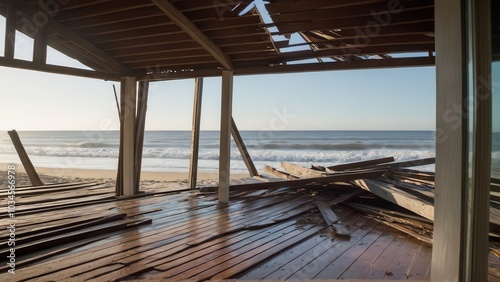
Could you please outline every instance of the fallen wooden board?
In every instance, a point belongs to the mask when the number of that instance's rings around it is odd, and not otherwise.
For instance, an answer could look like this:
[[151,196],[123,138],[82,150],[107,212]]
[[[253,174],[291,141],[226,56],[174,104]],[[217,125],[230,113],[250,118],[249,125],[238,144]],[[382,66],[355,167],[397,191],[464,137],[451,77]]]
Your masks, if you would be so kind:
[[399,162],[388,164],[383,164],[371,166],[363,167],[366,168],[381,168],[394,169],[410,167],[428,165],[435,164],[435,158],[427,158],[425,159],[412,160],[410,161]]
[[386,182],[395,186],[396,187],[425,200],[430,203],[434,203],[434,189],[433,189],[423,186],[405,182],[388,179],[384,179],[384,182]]
[[355,180],[354,183],[360,187],[382,198],[398,205],[404,208],[422,216],[433,221],[434,219],[434,206],[431,204],[411,194],[401,190],[397,188],[393,185],[381,181],[371,180],[366,179],[364,180]]
[[16,150],[27,175],[28,175],[29,179],[33,186],[40,186],[44,185],[34,167],[30,159],[23,146],[19,136],[15,129],[11,131],[8,131],[8,133]]
[[[306,185],[315,183],[322,184],[327,184],[337,182],[345,182],[352,181],[358,179],[364,179],[379,178],[387,171],[384,169],[380,170],[374,170],[366,172],[355,172],[341,173],[331,176],[320,177],[303,179],[280,181],[264,183],[239,184],[230,186],[230,191],[247,190],[262,190],[267,189],[284,187],[295,188],[299,188]],[[200,192],[212,192],[217,190],[217,187],[204,187],[200,188]]]
[[324,175],[324,172],[319,171],[308,168],[303,167],[299,165],[287,162],[281,162],[281,166],[288,172],[291,174],[293,174],[305,177],[319,177]]
[[267,173],[271,175],[276,176],[280,178],[289,180],[292,179],[298,179],[300,178],[296,176],[286,172],[284,172],[270,166],[266,165],[262,170]]
[[392,162],[395,162],[394,157],[387,157],[385,158],[376,159],[370,160],[357,162],[335,165],[327,167],[329,170],[338,171],[345,171],[343,170],[362,168],[368,166],[376,165],[381,164]]
[[322,215],[327,225],[333,227],[334,229],[335,234],[341,236],[350,236],[350,233],[327,203],[320,201],[315,201],[315,203]]

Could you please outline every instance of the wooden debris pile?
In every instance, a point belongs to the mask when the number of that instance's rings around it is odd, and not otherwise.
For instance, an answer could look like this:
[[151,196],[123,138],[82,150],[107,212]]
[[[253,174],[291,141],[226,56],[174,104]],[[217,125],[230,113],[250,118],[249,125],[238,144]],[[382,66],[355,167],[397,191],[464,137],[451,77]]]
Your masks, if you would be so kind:
[[[434,217],[434,173],[411,169],[411,167],[435,164],[435,158],[431,158],[400,162],[396,162],[392,156],[378,159],[330,166],[326,167],[315,165],[308,167],[286,162],[281,162],[281,169],[267,166],[262,170],[267,174],[284,179],[285,181],[271,182],[273,186],[299,187],[303,189],[337,189],[341,187],[350,186],[353,192],[360,188],[371,193],[362,193],[356,197],[350,197],[349,201],[343,203],[353,208],[366,212],[369,216],[382,223],[404,232],[427,243],[432,244],[432,229]],[[500,180],[492,178],[491,191],[491,230],[490,234],[492,238],[500,238]],[[329,212],[325,212],[326,206],[319,202],[318,207],[326,222],[334,228],[339,227]],[[335,234],[342,235],[342,231]]]
[[[340,198],[338,202],[360,211],[365,212],[368,217],[426,243],[432,245],[434,213],[434,173],[411,169],[411,167],[434,164],[435,158],[422,159],[402,162],[395,162],[393,157],[372,160],[352,163],[335,165],[327,167],[312,165],[308,168],[295,164],[283,162],[280,169],[268,166],[264,167],[264,172],[275,177],[283,178],[292,183],[296,181],[302,184],[309,180],[307,185],[301,187],[305,189],[333,190],[350,186],[353,193],[359,193],[355,197],[347,191],[348,199]],[[500,240],[500,179],[491,178],[490,221],[490,273],[499,276]],[[325,221],[333,230],[336,235],[346,236],[345,228],[330,211],[330,205],[316,200],[317,206]],[[334,179],[339,181],[330,182]]]

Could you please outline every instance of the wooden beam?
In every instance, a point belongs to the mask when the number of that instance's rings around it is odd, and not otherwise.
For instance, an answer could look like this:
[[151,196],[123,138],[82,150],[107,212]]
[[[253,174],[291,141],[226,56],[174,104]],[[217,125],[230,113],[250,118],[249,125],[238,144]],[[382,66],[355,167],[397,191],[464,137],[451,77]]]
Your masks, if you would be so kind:
[[294,175],[296,175],[304,177],[319,177],[324,175],[326,173],[319,171],[317,171],[312,169],[306,168],[296,164],[287,162],[281,162],[281,166],[288,172]]
[[387,163],[394,162],[394,157],[389,157],[385,158],[382,158],[364,161],[349,163],[330,166],[328,168],[329,170],[336,171],[341,171],[351,169],[361,168],[364,167],[374,165]]
[[300,179],[300,178],[296,176],[289,173],[278,170],[266,164],[262,170],[267,173],[271,175],[276,176],[280,178],[287,179],[287,180],[294,179]]
[[198,163],[200,131],[201,119],[202,100],[203,88],[203,78],[196,78],[195,81],[194,102],[193,109],[192,132],[191,137],[191,149],[190,162],[188,184],[189,189],[195,189],[197,182],[197,173]]
[[397,188],[393,185],[381,181],[364,179],[366,180],[355,180],[356,185],[384,199],[400,206],[417,214],[430,220],[434,220],[434,208],[433,204],[423,200],[412,194],[406,192]]
[[256,177],[260,176],[244,143],[239,131],[233,118],[231,116],[231,133],[236,144],[239,150],[245,164],[248,170],[251,177]]
[[7,59],[14,59],[15,48],[16,28],[17,13],[16,2],[15,0],[8,0],[6,4],[7,4],[6,19],[5,28],[6,30],[5,34],[4,51],[4,57]]
[[326,223],[326,225],[334,228],[333,232],[337,235],[350,237],[350,233],[335,213],[327,203],[320,201],[315,201],[315,203],[317,207],[322,215]]
[[[348,70],[361,69],[368,69],[410,67],[425,66],[433,66],[435,62],[435,57],[416,57],[414,58],[401,58],[383,59],[361,60],[355,60],[348,62],[314,63],[287,65],[282,65],[246,66],[242,66],[234,68],[234,75],[258,75],[265,74],[296,73],[326,71]],[[139,75],[138,80],[144,80],[157,81],[179,79],[188,79],[198,77],[214,77],[220,75],[220,70],[216,69],[195,69],[190,71],[176,70],[166,73],[143,73]]]
[[107,80],[116,81],[120,81],[120,75],[112,73],[109,73],[94,71],[61,66],[51,65],[41,65],[31,62],[23,60],[11,59],[0,57],[0,66],[15,68],[23,69],[27,70],[38,71],[50,73],[75,76]]
[[135,145],[135,176],[134,194],[138,194],[140,187],[140,179],[142,167],[142,161],[144,138],[146,117],[149,89],[149,82],[145,81],[140,81],[138,91],[137,116],[135,128],[135,138],[136,136]]
[[365,166],[364,168],[384,168],[397,169],[409,167],[421,166],[435,164],[436,160],[436,158],[424,158],[426,159],[421,159],[406,161],[390,163],[385,164],[381,164],[369,166]]
[[44,184],[39,177],[30,159],[23,146],[18,134],[15,130],[11,130],[13,131],[8,131],[8,133],[11,139],[20,159],[23,166],[32,184],[32,186],[40,186],[44,185]]
[[122,82],[124,99],[125,104],[121,105],[123,116],[123,152],[122,156],[123,160],[122,175],[122,182],[123,196],[133,196],[136,190],[135,187],[135,143],[136,97],[136,77],[124,77]]
[[75,33],[65,28],[64,26],[53,20],[49,20],[48,27],[52,30],[68,40],[81,47],[85,49],[90,53],[100,58],[103,62],[108,64],[115,69],[117,73],[124,74],[130,74],[133,72],[117,60],[105,52],[86,40]]
[[220,145],[219,174],[219,203],[225,204],[229,203],[230,167],[231,143],[231,127],[232,107],[233,85],[233,71],[223,70],[222,73],[222,88],[221,111]]
[[[277,181],[271,182],[261,183],[239,184],[230,186],[231,191],[245,191],[260,190],[278,188],[303,188],[308,185],[315,184],[327,184],[339,182],[347,182],[352,181],[358,179],[365,179],[378,178],[382,176],[387,170],[372,170],[374,171],[362,172],[350,172],[340,173],[335,175],[329,176],[312,178],[292,180]],[[201,189],[202,192],[209,191],[213,189],[213,187],[207,187]],[[220,192],[220,186],[219,189]]]
[[218,47],[204,34],[183,14],[178,10],[167,0],[152,0],[162,11],[184,31],[191,37],[196,41],[220,63],[225,69],[230,70],[233,68],[232,63],[229,57]]
[[[36,21],[36,31],[34,39],[33,58],[33,63],[42,65],[46,64],[47,52],[47,47],[48,31],[46,25],[41,22]],[[39,7],[39,12],[43,13],[43,11],[41,7]]]
[[[47,28],[55,32],[61,36],[85,49],[90,53],[98,57],[105,63],[113,70],[117,73],[124,75],[130,74],[132,73],[129,69],[107,53],[69,29],[52,18],[47,16]],[[38,11],[35,11],[28,6],[24,5],[18,4],[17,9],[31,19],[34,18],[34,14]]]

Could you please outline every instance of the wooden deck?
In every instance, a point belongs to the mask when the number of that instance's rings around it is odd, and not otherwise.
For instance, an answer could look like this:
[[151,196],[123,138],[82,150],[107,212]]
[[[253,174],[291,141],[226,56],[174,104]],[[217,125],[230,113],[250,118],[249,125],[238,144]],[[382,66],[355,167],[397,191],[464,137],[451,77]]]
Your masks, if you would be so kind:
[[[334,235],[324,223],[313,199],[332,200],[343,194],[343,189],[290,190],[285,189],[244,192],[233,192],[231,204],[227,206],[218,206],[215,194],[201,194],[188,191],[147,193],[131,199],[117,199],[113,196],[114,188],[107,185],[93,183],[18,188],[16,196],[16,274],[9,274],[5,259],[8,254],[6,233],[2,233],[2,259],[0,281],[104,281],[146,279],[193,280],[197,281],[230,279],[259,280],[350,279],[405,280],[430,280],[431,246],[367,217],[364,213],[341,204],[333,206],[333,211],[350,233],[350,237]],[[1,213],[3,226],[10,222],[4,207]],[[498,258],[491,256],[492,267],[498,269],[500,265]]]

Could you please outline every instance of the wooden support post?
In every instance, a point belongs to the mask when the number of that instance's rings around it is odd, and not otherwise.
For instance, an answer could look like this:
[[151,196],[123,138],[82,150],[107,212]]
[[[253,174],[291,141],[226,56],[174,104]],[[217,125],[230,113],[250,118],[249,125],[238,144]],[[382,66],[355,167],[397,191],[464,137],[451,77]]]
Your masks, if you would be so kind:
[[[35,20],[36,24],[37,24],[36,28],[36,33],[34,39],[33,58],[33,62],[36,64],[44,65],[46,64],[47,52],[47,43],[48,31],[45,23],[38,22],[38,20]],[[39,11],[43,14],[44,13],[41,7]]]
[[17,17],[16,0],[7,0],[6,23],[6,29],[4,47],[4,57],[7,59],[14,59],[15,48],[16,26]]
[[125,105],[125,84],[122,78],[120,85],[120,105],[117,104],[118,109],[119,113],[120,129],[120,141],[119,148],[118,165],[116,183],[116,187],[115,192],[116,196],[123,196],[123,179],[122,175],[123,169],[123,146],[124,134],[123,136],[124,130],[124,109],[123,105]]
[[231,136],[232,99],[233,89],[233,71],[223,70],[222,73],[222,88],[221,111],[220,145],[219,174],[219,189],[218,193],[219,197],[219,203],[228,204],[229,200],[230,169]]
[[125,196],[133,196],[136,189],[134,188],[135,182],[135,138],[136,90],[136,77],[123,77],[121,85],[122,104],[121,107],[121,118],[122,122],[121,126],[120,143],[122,147],[119,163],[121,167],[121,184],[118,195]]
[[36,171],[24,148],[20,139],[19,136],[15,130],[11,130],[13,131],[8,131],[8,133],[11,139],[20,159],[23,166],[33,186],[41,186],[45,184],[40,180],[39,176]]
[[489,247],[490,205],[490,188],[492,145],[492,94],[491,67],[492,61],[491,0],[477,0],[472,2],[473,23],[468,34],[475,34],[470,38],[472,51],[475,56],[472,60],[472,81],[468,81],[473,87],[472,92],[474,101],[470,101],[476,109],[470,112],[470,118],[474,120],[473,137],[472,171],[470,193],[471,200],[467,212],[469,218],[467,232],[467,245],[468,249],[466,253],[467,263],[466,268],[470,269],[466,274],[469,281],[488,281]]
[[233,118],[231,116],[231,132],[234,140],[239,150],[245,164],[248,170],[251,177],[255,177],[260,176],[251,158],[250,154],[249,154],[241,136]]
[[188,185],[189,189],[196,189],[197,179],[198,158],[199,152],[200,126],[201,118],[202,95],[203,89],[203,78],[195,78],[195,85],[194,100],[193,111],[192,130],[191,139],[191,150],[190,163]]
[[143,147],[144,141],[145,125],[147,108],[149,87],[149,82],[145,81],[139,81],[138,97],[137,112],[137,117],[135,129],[136,134],[135,147],[135,176],[134,194],[138,194],[140,187],[140,180],[142,163]]

